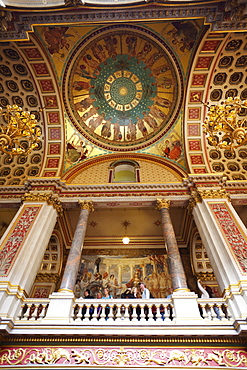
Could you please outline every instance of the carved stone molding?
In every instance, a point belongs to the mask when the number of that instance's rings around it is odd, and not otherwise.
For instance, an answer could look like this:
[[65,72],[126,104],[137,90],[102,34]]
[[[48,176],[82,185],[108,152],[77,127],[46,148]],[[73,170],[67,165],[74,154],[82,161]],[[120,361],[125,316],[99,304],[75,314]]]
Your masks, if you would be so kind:
[[36,277],[35,281],[36,283],[38,282],[42,282],[57,283],[57,281],[58,281],[60,277],[59,274],[54,274],[50,273],[52,274],[44,273],[39,273]]
[[49,205],[51,205],[56,209],[59,214],[63,212],[63,208],[59,199],[58,195],[50,192],[43,192],[45,193],[37,192],[29,192],[31,193],[27,193],[22,197],[22,201],[25,202],[45,202]]
[[164,199],[157,199],[157,203],[156,208],[159,210],[163,208],[165,208],[169,209],[170,205],[170,200]]

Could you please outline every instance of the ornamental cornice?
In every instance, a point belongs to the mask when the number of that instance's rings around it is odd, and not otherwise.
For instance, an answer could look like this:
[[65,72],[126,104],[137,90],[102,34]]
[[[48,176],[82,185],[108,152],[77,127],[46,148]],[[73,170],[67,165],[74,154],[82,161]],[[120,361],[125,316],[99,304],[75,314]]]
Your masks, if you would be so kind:
[[156,208],[159,210],[163,208],[169,209],[170,207],[170,200],[164,199],[157,199]]
[[55,210],[59,213],[61,213],[63,212],[63,208],[59,199],[58,195],[51,192],[43,192],[45,193],[39,192],[29,192],[31,193],[27,193],[21,198],[22,202],[45,202],[49,205],[52,205]]
[[[212,31],[219,31],[223,32],[236,31],[246,31],[247,25],[245,14],[244,4],[226,2],[225,7],[223,1],[201,2],[193,1],[184,3],[180,1],[176,3],[172,1],[157,3],[151,8],[148,0],[145,6],[138,0],[121,0],[121,6],[126,5],[116,11],[116,4],[115,0],[107,0],[103,1],[97,0],[77,0],[61,1],[49,0],[44,3],[36,2],[32,2],[33,9],[31,17],[29,12],[18,3],[18,13],[11,7],[11,15],[7,15],[6,24],[0,33],[0,40],[8,41],[21,39],[28,40],[28,33],[32,31],[32,25],[47,25],[72,24],[70,25],[81,23],[86,24],[112,22],[117,20],[126,22],[135,21],[141,21],[153,19],[160,20],[172,19],[205,18],[205,24],[211,24]],[[17,6],[17,2],[9,0],[8,4],[13,7]],[[101,11],[104,5],[108,6],[107,11]],[[14,23],[10,21],[10,17],[16,20]],[[42,14],[39,13],[42,4]],[[6,6],[5,11],[10,12]],[[229,19],[228,13],[232,14]],[[96,4],[100,9],[95,8]],[[54,8],[59,9],[57,12]],[[37,9],[35,14],[35,8]]]

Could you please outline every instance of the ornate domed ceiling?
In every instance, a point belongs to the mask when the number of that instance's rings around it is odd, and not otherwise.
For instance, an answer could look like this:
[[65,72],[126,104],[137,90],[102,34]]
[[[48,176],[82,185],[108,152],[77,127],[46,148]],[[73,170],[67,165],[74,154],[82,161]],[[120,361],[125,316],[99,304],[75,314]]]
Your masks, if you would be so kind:
[[75,128],[89,140],[100,147],[111,150],[132,150],[146,147],[162,136],[172,125],[178,114],[181,104],[183,85],[182,74],[177,61],[172,51],[164,41],[150,30],[137,26],[119,26],[115,25],[98,29],[80,42],[70,58],[66,67],[63,89],[64,93],[66,110]]

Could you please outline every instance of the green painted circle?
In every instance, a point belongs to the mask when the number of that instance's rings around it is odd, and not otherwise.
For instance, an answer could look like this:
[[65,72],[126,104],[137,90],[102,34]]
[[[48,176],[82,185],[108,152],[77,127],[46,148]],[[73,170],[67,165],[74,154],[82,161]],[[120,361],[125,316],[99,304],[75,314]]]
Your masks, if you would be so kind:
[[117,104],[124,105],[131,103],[131,101],[135,98],[136,92],[136,87],[135,83],[128,78],[124,77],[120,77],[120,78],[115,79],[111,85],[110,93],[112,98]]

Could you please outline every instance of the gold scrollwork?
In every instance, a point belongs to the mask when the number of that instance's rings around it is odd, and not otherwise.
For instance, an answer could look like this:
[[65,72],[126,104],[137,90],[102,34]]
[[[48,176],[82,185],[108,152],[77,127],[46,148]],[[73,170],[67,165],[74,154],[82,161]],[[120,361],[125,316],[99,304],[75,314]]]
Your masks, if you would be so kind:
[[230,195],[225,189],[198,189],[198,192],[201,198],[204,199],[226,199],[231,202]]
[[80,364],[106,366],[146,366],[151,368],[155,365],[162,366],[166,365],[173,366],[181,365],[188,368],[195,367],[209,367],[222,366],[239,368],[247,365],[247,351],[240,349],[226,349],[184,348],[126,348],[122,347],[116,348],[94,348],[85,346],[76,348],[70,347],[65,347],[19,348],[10,349],[6,348],[0,349],[0,365],[23,365],[30,363],[37,365],[42,364],[42,365],[55,364],[61,360],[65,363],[78,365]]
[[22,198],[22,202],[45,202],[49,205],[52,205],[57,211],[60,215],[63,211],[63,208],[59,199],[58,195],[50,192],[43,192],[45,193],[37,192],[29,192],[31,193],[26,193]]
[[94,212],[93,202],[91,201],[79,200],[78,202],[81,209],[86,209],[92,212],[93,210]]
[[170,200],[164,199],[157,199],[156,202],[156,208],[159,210],[163,208],[165,208],[169,209],[170,205]]
[[46,282],[57,283],[60,277],[59,274],[53,274],[43,273],[39,273],[36,277],[35,282]]

